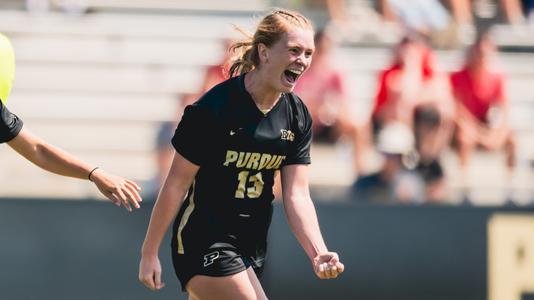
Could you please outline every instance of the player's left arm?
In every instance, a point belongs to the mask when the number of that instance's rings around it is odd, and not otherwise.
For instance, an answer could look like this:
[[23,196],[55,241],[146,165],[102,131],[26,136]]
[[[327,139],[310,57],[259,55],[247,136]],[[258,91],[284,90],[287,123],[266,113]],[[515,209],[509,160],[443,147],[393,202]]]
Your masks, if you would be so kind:
[[291,164],[283,167],[281,173],[282,188],[284,207],[290,227],[312,263],[315,273],[319,278],[324,279],[335,278],[344,271],[344,266],[340,261],[337,253],[328,251],[320,230],[314,204],[311,199],[309,192],[308,177],[308,166],[304,164]]
[[122,204],[127,210],[132,211],[131,205],[139,209],[139,204],[142,200],[138,192],[140,188],[135,182],[110,174],[99,168],[96,169],[87,163],[60,149],[46,142],[28,131],[23,127],[19,134],[14,138],[8,142],[8,145],[28,160],[43,169],[59,175],[82,179],[88,179],[94,182],[100,192],[118,206]]

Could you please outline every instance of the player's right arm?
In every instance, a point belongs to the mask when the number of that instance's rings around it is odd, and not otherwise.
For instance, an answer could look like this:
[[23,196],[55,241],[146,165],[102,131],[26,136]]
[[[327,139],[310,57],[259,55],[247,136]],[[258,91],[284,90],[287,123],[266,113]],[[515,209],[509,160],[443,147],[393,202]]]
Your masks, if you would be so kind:
[[152,212],[147,232],[142,248],[142,255],[139,270],[139,280],[146,286],[152,290],[159,290],[165,286],[161,281],[161,266],[158,255],[159,248],[167,230],[180,208],[183,202],[187,192],[193,181],[200,167],[190,162],[177,152],[176,152],[168,175],[163,185]]

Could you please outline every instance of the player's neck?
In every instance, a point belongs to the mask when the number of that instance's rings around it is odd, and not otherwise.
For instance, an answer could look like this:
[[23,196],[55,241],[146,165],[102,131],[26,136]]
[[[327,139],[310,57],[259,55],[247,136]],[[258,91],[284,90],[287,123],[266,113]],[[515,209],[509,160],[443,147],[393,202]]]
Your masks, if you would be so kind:
[[269,109],[273,107],[281,96],[281,93],[266,84],[267,81],[261,78],[261,73],[254,69],[245,76],[245,88],[252,97],[253,101],[255,102],[259,109]]

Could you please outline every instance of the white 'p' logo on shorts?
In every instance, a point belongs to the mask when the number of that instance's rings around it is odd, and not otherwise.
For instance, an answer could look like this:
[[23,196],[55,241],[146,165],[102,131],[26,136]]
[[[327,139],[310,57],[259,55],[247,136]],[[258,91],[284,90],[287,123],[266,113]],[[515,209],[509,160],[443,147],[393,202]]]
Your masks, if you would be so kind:
[[204,258],[204,267],[206,267],[212,264],[213,264],[214,260],[218,259],[219,257],[219,252],[217,251],[215,251],[205,255]]

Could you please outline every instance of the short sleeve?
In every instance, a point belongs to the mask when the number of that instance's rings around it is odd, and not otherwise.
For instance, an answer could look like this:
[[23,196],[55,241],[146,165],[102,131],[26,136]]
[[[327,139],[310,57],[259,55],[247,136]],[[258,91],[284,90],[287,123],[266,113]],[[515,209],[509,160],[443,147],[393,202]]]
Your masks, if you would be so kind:
[[300,100],[298,104],[303,109],[298,109],[292,113],[299,114],[295,117],[298,121],[297,126],[293,126],[295,129],[295,138],[290,148],[290,150],[284,162],[284,165],[301,164],[310,164],[311,162],[310,149],[312,141],[312,118],[304,104]]
[[205,162],[208,156],[207,152],[209,148],[208,141],[210,140],[208,132],[208,128],[211,128],[212,117],[207,110],[197,105],[188,105],[185,110],[181,120],[178,125],[171,141],[174,148],[185,158],[194,164],[200,166]]
[[9,111],[0,100],[0,143],[4,143],[10,141],[17,136],[23,127],[23,123],[21,119],[17,116]]

